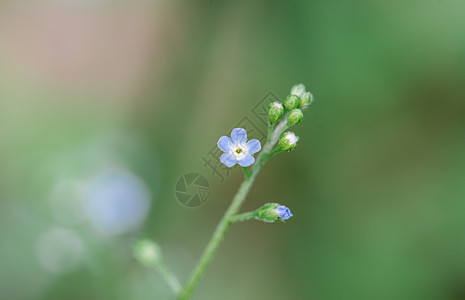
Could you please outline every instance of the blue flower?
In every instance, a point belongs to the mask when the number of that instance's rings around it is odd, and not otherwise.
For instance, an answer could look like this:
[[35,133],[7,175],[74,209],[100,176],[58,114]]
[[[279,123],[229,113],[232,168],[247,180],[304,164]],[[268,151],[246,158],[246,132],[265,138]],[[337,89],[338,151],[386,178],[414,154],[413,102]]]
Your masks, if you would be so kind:
[[276,209],[276,213],[281,219],[286,220],[292,217],[293,215],[290,211],[290,209],[285,206],[281,205],[279,205]]
[[247,143],[247,133],[245,129],[239,128],[234,128],[231,133],[231,138],[223,136],[219,139],[217,144],[220,149],[225,153],[221,156],[220,161],[228,167],[232,167],[237,164],[243,167],[247,167],[251,165],[256,161],[252,155],[261,150],[261,146],[260,142],[256,139],[251,140]]

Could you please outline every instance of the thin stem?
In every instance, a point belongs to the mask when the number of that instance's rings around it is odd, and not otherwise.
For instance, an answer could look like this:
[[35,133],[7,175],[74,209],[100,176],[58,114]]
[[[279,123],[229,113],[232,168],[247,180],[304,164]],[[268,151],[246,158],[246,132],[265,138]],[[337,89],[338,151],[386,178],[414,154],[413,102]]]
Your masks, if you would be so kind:
[[[260,168],[259,160],[256,165],[257,167],[253,169],[249,178],[244,180],[234,198],[231,204],[218,225],[200,260],[185,289],[178,299],[183,300],[189,299],[198,282],[211,261],[223,238],[227,230],[232,223],[233,216],[237,213],[251,188]],[[259,156],[263,158],[263,155]]]
[[253,219],[257,217],[258,215],[257,211],[250,211],[252,212],[241,213],[243,214],[238,214],[232,217],[231,220],[232,223],[245,221]]
[[268,139],[256,161],[256,162],[250,169],[249,176],[244,179],[225,214],[217,226],[198,263],[187,285],[182,293],[178,297],[179,300],[185,300],[189,299],[202,276],[205,270],[208,266],[216,252],[227,230],[232,223],[242,204],[245,200],[261,168],[270,157],[282,133],[288,128],[287,123],[287,116],[284,116],[283,120],[276,126],[274,130],[271,130]]
[[175,295],[179,295],[182,291],[182,287],[176,276],[175,276],[163,262],[159,262],[156,266],[156,268],[158,271],[162,276],[167,284]]
[[273,130],[273,124],[269,124],[268,128],[267,137],[267,141],[269,140],[272,134]]
[[250,176],[250,171],[247,167],[243,167],[243,168],[245,179],[248,179]]
[[275,149],[270,155],[270,157],[271,157],[281,152],[282,152],[282,150],[278,148],[279,149]]

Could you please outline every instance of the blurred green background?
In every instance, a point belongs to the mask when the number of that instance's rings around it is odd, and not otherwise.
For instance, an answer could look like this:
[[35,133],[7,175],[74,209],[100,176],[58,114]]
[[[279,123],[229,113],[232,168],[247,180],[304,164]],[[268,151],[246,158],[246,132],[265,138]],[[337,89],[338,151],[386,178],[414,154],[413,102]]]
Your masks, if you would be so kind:
[[[243,177],[238,168],[221,181],[203,161],[220,136],[228,134],[245,116],[262,128],[252,109],[271,94],[283,99],[292,85],[303,82],[317,99],[295,131],[302,139],[294,152],[277,156],[264,167],[243,209],[252,210],[267,202],[280,202],[290,207],[295,216],[286,224],[266,224],[254,221],[233,225],[192,299],[313,299],[317,300],[386,299],[465,299],[465,2],[460,0],[348,1],[180,1],[43,0],[39,1],[0,1],[0,299],[173,299],[161,276],[138,265],[131,255],[131,245],[140,237],[151,237],[162,245],[166,261],[184,283]],[[174,191],[177,180],[186,172],[198,172],[208,179],[212,193],[204,206],[188,209],[178,203]]]

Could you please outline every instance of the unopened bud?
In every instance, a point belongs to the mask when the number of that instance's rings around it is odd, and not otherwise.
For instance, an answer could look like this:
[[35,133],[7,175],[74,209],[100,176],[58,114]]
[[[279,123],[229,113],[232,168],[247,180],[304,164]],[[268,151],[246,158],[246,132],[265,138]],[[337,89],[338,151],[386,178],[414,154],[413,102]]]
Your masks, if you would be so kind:
[[301,84],[294,85],[291,89],[290,93],[291,95],[295,95],[299,97],[304,93],[306,92],[306,90],[305,85],[301,83]]
[[285,100],[284,105],[287,110],[291,110],[295,108],[299,105],[300,99],[298,96],[294,95],[289,95]]
[[284,110],[283,105],[279,102],[276,101],[276,102],[271,103],[268,110],[268,115],[270,123],[270,124],[274,124],[276,122],[280,119],[282,115]]
[[147,239],[140,240],[134,245],[133,250],[135,258],[142,264],[146,266],[156,266],[161,262],[162,258],[161,249],[159,245],[155,242],[151,240]]
[[313,95],[309,92],[305,92],[307,93],[303,93],[300,97],[300,101],[299,106],[301,109],[304,109],[308,107],[313,101]]
[[287,220],[293,216],[289,209],[285,206],[281,205],[277,203],[269,203],[262,206],[262,207],[257,210],[257,216],[256,218],[262,221],[270,223]]
[[299,139],[293,132],[285,132],[281,137],[280,141],[279,142],[279,147],[281,151],[289,151],[293,150],[296,146]]
[[301,110],[299,109],[293,109],[289,114],[287,118],[288,124],[291,126],[299,124],[303,119],[303,114]]

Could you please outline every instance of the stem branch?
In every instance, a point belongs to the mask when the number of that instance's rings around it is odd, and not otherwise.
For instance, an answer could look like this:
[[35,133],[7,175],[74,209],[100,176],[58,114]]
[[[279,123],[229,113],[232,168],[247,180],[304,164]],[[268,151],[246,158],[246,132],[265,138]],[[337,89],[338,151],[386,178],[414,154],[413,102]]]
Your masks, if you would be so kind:
[[178,300],[185,300],[189,299],[207,267],[215,254],[229,226],[233,223],[242,204],[245,200],[261,168],[264,164],[272,155],[275,147],[282,133],[288,128],[287,121],[287,115],[285,115],[280,123],[277,124],[274,130],[270,129],[267,141],[257,159],[256,163],[247,172],[244,180],[240,186],[229,207],[221,220],[217,226],[215,231],[204,251],[188,283],[183,292],[179,295]]
[[258,215],[257,211],[253,211],[244,213],[240,214],[237,214],[231,218],[231,221],[232,223],[245,221],[253,219],[258,216]]
[[163,262],[161,262],[156,265],[156,268],[172,291],[175,295],[179,295],[182,291],[182,287],[176,276],[175,276]]

